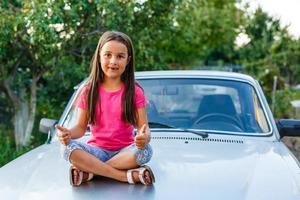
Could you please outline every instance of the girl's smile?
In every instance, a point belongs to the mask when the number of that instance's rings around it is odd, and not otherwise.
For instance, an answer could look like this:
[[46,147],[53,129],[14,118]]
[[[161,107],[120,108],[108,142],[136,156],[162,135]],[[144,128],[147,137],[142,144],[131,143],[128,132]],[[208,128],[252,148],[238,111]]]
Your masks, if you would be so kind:
[[130,58],[128,55],[128,51],[126,46],[124,44],[117,41],[111,40],[113,41],[106,42],[101,49],[100,53],[101,67],[105,76],[106,79],[120,79],[122,74],[125,70]]

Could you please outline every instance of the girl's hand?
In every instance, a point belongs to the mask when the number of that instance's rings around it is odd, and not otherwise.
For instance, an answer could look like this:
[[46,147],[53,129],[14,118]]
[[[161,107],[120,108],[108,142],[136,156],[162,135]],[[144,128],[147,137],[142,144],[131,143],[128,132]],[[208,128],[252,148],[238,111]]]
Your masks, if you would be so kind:
[[146,124],[144,124],[138,132],[136,136],[135,137],[135,144],[138,149],[142,149],[146,147],[145,146],[148,142],[149,141],[149,137],[146,133]]
[[68,145],[71,139],[71,131],[65,128],[64,128],[57,124],[58,125],[55,125],[56,130],[57,128],[58,137],[61,143],[66,146]]

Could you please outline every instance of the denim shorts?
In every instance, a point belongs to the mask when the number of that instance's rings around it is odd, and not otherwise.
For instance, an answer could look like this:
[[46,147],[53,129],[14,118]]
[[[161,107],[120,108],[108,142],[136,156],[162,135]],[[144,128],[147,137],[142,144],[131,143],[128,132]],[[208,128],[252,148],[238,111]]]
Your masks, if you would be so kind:
[[71,140],[69,144],[64,148],[63,153],[63,158],[68,161],[70,162],[70,156],[72,152],[73,151],[77,149],[83,150],[93,155],[103,162],[105,162],[109,160],[114,156],[121,152],[127,152],[127,151],[131,152],[135,155],[136,161],[138,165],[142,165],[150,161],[151,158],[153,153],[152,148],[149,144],[146,145],[144,149],[139,149],[134,145],[136,144],[132,144],[119,150],[108,150],[98,147],[93,146],[85,143],[74,140]]

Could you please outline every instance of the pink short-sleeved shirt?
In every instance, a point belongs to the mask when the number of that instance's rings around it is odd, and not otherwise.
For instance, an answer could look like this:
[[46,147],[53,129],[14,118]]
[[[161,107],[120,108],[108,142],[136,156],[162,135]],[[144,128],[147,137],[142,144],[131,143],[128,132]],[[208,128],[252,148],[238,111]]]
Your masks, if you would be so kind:
[[[117,150],[126,147],[134,142],[133,125],[125,123],[122,119],[122,108],[121,104],[122,100],[122,95],[125,89],[124,85],[117,91],[110,92],[105,90],[101,84],[99,90],[100,99],[101,105],[101,114],[100,111],[99,102],[96,106],[96,124],[90,126],[92,137],[88,140],[88,144],[110,150]],[[140,87],[136,85],[135,88],[135,104],[137,109],[145,106],[147,101],[144,95],[143,91]],[[82,91],[77,101],[76,106],[82,109],[86,110],[87,106],[86,97],[88,89],[86,86]]]

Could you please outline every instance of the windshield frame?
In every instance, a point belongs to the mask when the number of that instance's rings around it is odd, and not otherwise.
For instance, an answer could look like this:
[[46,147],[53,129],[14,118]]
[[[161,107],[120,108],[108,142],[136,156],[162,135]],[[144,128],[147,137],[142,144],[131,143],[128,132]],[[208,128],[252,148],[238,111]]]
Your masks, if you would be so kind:
[[[272,124],[270,120],[269,112],[267,110],[265,102],[263,100],[264,94],[262,94],[258,87],[261,87],[257,84],[259,83],[254,83],[248,80],[243,79],[226,77],[206,76],[201,76],[197,75],[193,76],[189,75],[185,75],[177,76],[179,75],[159,76],[145,76],[139,75],[141,76],[136,76],[137,83],[138,82],[142,80],[146,80],[173,79],[201,79],[225,81],[233,81],[245,83],[250,85],[257,96],[259,102],[261,106],[269,128],[269,131],[264,133],[263,132],[257,133],[243,132],[221,131],[217,130],[201,129],[193,129],[198,131],[216,134],[220,134],[233,135],[243,136],[266,137],[272,136],[274,131],[273,128]],[[151,128],[151,130],[160,131],[169,131],[173,129],[176,130],[173,128]]]

